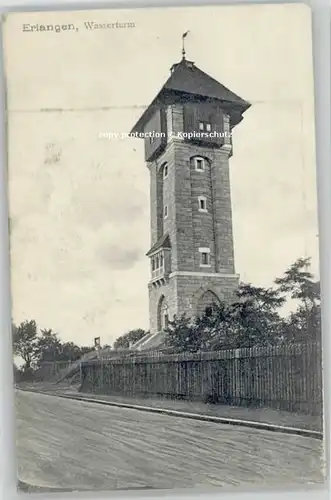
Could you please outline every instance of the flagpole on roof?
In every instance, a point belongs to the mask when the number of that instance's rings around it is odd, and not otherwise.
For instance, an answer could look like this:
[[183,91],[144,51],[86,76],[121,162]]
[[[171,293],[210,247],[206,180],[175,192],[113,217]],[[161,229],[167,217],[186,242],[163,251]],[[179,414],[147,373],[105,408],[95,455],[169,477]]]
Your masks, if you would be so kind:
[[185,59],[185,54],[186,56],[185,48],[185,44],[184,40],[188,34],[190,32],[189,31],[185,32],[182,36],[182,57],[184,61]]

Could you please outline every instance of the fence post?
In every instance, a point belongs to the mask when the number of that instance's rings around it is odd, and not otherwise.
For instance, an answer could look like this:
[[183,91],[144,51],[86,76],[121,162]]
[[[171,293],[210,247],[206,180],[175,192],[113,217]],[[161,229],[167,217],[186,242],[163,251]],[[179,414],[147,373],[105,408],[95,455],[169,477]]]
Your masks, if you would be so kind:
[[102,390],[103,386],[103,359],[101,355],[100,360],[100,387]]

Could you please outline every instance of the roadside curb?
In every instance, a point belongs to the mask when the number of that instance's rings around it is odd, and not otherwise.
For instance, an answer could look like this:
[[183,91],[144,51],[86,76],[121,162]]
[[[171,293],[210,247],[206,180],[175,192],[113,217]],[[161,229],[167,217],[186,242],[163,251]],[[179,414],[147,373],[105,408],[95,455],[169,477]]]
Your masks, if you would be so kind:
[[[20,492],[25,493],[63,493],[80,493],[78,494],[85,493],[90,493],[96,490],[91,489],[80,489],[66,488],[47,486],[40,486],[24,482],[18,479],[17,484],[17,488]],[[136,486],[138,487],[116,488],[112,491],[118,492],[135,491],[143,490],[144,491],[150,490],[154,490],[155,488],[148,486]]]
[[312,438],[323,440],[323,433],[316,431],[291,427],[282,426],[260,422],[246,420],[234,419],[226,417],[219,417],[185,412],[174,410],[159,408],[115,402],[97,399],[71,394],[65,394],[57,391],[51,392],[34,389],[25,389],[16,387],[17,390],[24,392],[28,392],[41,394],[49,396],[54,396],[62,398],[97,404],[105,406],[123,408],[140,411],[171,416],[176,417],[213,423],[251,428],[259,430],[267,430],[273,432],[294,435],[298,435],[303,437]]

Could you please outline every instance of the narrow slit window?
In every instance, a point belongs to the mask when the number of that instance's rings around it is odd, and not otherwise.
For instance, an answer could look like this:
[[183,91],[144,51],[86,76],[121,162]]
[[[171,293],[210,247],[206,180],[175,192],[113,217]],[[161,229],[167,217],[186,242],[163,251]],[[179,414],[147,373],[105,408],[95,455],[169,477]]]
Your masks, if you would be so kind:
[[163,168],[163,177],[166,178],[168,177],[168,166],[166,163]]

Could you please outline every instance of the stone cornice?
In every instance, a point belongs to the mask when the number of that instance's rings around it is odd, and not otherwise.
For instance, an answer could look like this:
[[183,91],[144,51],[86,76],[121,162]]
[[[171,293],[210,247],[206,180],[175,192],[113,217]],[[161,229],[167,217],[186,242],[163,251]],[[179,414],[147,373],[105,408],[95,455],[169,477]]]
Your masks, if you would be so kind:
[[239,274],[219,273],[214,273],[198,272],[180,271],[176,271],[169,274],[169,278],[175,277],[178,276],[186,276],[190,277],[190,276],[194,277],[194,276],[198,277],[221,278],[232,278],[239,279],[240,275]]

